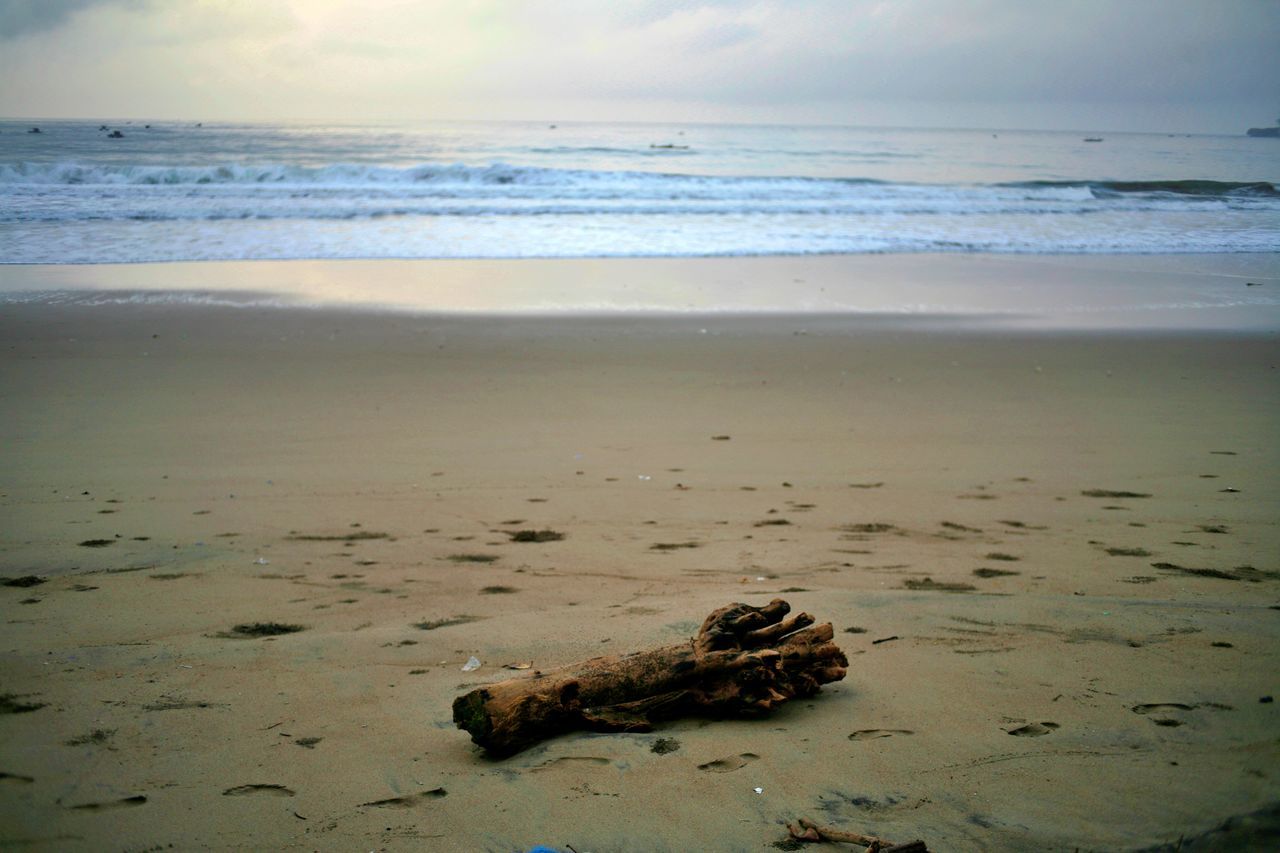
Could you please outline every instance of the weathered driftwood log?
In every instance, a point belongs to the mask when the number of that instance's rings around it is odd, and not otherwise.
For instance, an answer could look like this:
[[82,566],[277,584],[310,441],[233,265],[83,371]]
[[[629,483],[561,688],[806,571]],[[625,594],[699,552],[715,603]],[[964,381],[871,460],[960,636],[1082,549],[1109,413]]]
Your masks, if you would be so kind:
[[619,656],[600,657],[552,671],[491,684],[458,697],[453,704],[453,721],[492,755],[509,755],[557,733],[580,728],[602,731],[649,731],[655,721],[693,713],[732,715],[766,712],[786,700],[814,695],[822,684],[843,679],[849,662],[834,642],[831,624],[812,626],[813,617],[803,612],[785,619],[791,607],[779,598],[763,608],[737,603],[716,610],[706,618],[696,637],[682,643]]
[[820,825],[802,817],[797,824],[787,824],[790,839],[807,842],[835,842],[859,845],[865,848],[864,853],[929,853],[924,842],[917,840],[903,844],[897,844],[882,838]]

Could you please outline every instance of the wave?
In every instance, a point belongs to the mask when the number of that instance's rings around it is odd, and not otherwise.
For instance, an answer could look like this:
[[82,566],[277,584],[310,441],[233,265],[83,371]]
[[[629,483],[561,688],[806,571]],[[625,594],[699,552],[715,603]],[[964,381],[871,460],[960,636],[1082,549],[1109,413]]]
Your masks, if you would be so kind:
[[1233,182],[1193,179],[1178,180],[1136,181],[1036,181],[1004,183],[998,185],[1013,188],[1041,189],[1048,188],[1086,189],[1096,197],[1118,196],[1128,194],[1165,194],[1175,196],[1184,196],[1218,198],[1263,198],[1280,199],[1280,192],[1274,184],[1265,181],[1251,182]]
[[147,306],[192,306],[238,308],[303,308],[320,306],[277,293],[230,290],[20,290],[0,292],[0,304],[19,305],[48,305],[92,307],[114,305]]
[[1132,194],[1165,194],[1174,196],[1280,198],[1280,192],[1272,182],[1231,182],[1191,179],[1148,181],[1089,180],[1065,181],[1038,180],[989,184],[948,184],[896,183],[863,177],[749,176],[700,175],[649,171],[597,170],[520,166],[499,162],[482,165],[424,163],[402,167],[349,163],[309,166],[274,163],[224,163],[193,166],[64,161],[0,163],[0,185],[124,186],[295,185],[336,187],[450,185],[490,187],[516,186],[553,187],[616,186],[635,190],[699,187],[722,191],[747,188],[765,191],[846,190],[851,187],[892,187],[901,192],[934,193],[1012,190],[1059,197],[1078,197]]
[[426,163],[404,167],[383,166],[349,163],[309,166],[274,163],[226,163],[201,166],[84,163],[67,161],[47,163],[22,162],[0,165],[0,185],[208,185],[239,184],[260,185],[283,184],[347,186],[399,184],[525,185],[542,186],[612,183],[780,184],[824,182],[813,178],[729,178],[633,171],[604,171],[518,166],[500,162],[484,165]]
[[1272,252],[1280,250],[1280,194],[1273,183],[1194,180],[1132,181],[1103,180],[958,183],[889,182],[861,177],[721,176],[623,170],[431,163],[409,165],[228,163],[195,166],[63,161],[0,164],[0,263],[25,263],[300,257],[547,257],[668,256],[893,252]]
[[530,169],[498,164],[482,167],[427,164],[406,168],[352,164],[337,164],[315,167],[274,163],[227,163],[196,166],[122,164],[84,164],[73,161],[47,163],[20,163],[0,165],[0,185],[225,185],[309,184],[341,186],[432,182],[508,184],[517,183],[546,183],[551,174],[565,170]]
[[695,155],[699,153],[689,148],[665,147],[656,145],[646,148],[629,148],[591,145],[581,146],[561,145],[563,146],[535,146],[524,149],[530,153],[545,155],[608,155],[643,158],[656,157],[669,157],[673,155]]
[[746,176],[700,175],[644,171],[572,169],[520,166],[499,162],[483,165],[424,163],[402,167],[349,163],[309,166],[274,163],[226,163],[197,166],[65,162],[0,164],[0,201],[21,188],[59,187],[72,188],[253,188],[284,191],[329,190],[383,192],[441,198],[478,197],[561,199],[700,199],[787,201],[825,199],[841,203],[886,200],[949,207],[967,203],[983,209],[992,203],[1118,201],[1205,203],[1214,201],[1266,203],[1280,201],[1280,192],[1272,182],[1231,182],[1204,180],[1118,181],[1114,180],[1028,181],[988,184],[933,184],[883,181],[864,177]]
[[999,184],[957,184],[895,183],[859,177],[767,177],[707,176],[651,172],[538,168],[496,163],[481,166],[430,163],[399,167],[347,164],[305,166],[270,163],[175,166],[60,162],[0,164],[0,222],[148,221],[254,219],[369,219],[393,217],[680,217],[697,216],[890,217],[1001,215],[1058,217],[1140,212],[1280,211],[1280,195],[1272,184],[1199,181],[1124,182],[1040,181]]
[[109,206],[89,206],[76,210],[66,210],[57,205],[0,210],[0,223],[127,221],[141,222],[303,219],[307,220],[371,220],[404,217],[462,218],[485,217],[494,218],[597,217],[624,218],[755,217],[819,218],[848,217],[875,219],[945,216],[958,219],[996,215],[1037,216],[1084,216],[1126,213],[1154,213],[1170,210],[1169,206],[1133,204],[1105,208],[1066,203],[1018,203],[936,200],[929,205],[852,200],[846,204],[780,202],[746,205],[736,200],[707,200],[699,204],[663,201],[598,204],[564,200],[542,204],[516,204],[487,200],[474,204],[453,203],[436,199],[337,199],[323,197],[305,199],[292,198],[275,203],[259,198],[222,199],[218,204],[196,206],[114,202]]
[[1280,251],[1280,215],[1249,227],[1217,217],[1168,218],[1138,214],[1048,221],[1043,217],[935,217],[878,219],[759,217],[524,217],[402,217],[394,219],[340,221],[304,219],[138,222],[134,221],[2,223],[0,231],[0,264],[61,264],[203,260],[255,260],[307,258],[447,258],[662,257],[908,253],[1089,254],[1243,253]]

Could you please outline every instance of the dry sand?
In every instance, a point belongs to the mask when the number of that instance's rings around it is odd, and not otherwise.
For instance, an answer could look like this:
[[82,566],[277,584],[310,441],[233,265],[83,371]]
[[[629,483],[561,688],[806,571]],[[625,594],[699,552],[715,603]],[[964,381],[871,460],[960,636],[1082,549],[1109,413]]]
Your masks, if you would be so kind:
[[[7,305],[0,315],[0,573],[44,582],[1,589],[0,846],[39,850],[250,849],[526,850],[537,843],[585,851],[773,850],[796,816],[944,850],[1140,849],[1208,832],[1230,817],[1268,809],[1273,833],[1280,789],[1278,525],[1279,349],[1275,333],[1048,333],[916,328],[874,318],[468,319],[295,310]],[[646,735],[565,735],[504,761],[486,760],[449,719],[452,698],[524,661],[541,668],[686,638],[714,607],[779,597],[833,625],[851,663],[847,679],[762,720],[678,720]],[[234,626],[268,621],[305,627],[277,637],[235,637]],[[549,528],[566,534],[562,542],[514,543],[508,532]]]

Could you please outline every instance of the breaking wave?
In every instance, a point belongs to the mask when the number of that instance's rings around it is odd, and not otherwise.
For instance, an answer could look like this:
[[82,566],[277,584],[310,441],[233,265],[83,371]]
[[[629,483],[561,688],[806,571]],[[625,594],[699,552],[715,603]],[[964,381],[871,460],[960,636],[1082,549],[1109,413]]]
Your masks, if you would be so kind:
[[1047,180],[994,183],[934,183],[880,180],[863,177],[733,176],[488,164],[419,163],[415,165],[232,163],[196,165],[67,160],[0,164],[0,263],[71,263],[300,257],[369,258],[678,256],[900,252],[1121,253],[1280,251],[1280,191],[1270,182]]

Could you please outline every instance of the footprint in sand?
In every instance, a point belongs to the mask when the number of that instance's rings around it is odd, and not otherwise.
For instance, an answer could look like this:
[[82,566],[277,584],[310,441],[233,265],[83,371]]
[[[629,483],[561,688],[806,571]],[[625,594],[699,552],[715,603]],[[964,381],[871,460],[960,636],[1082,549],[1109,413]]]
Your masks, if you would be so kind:
[[1151,703],[1135,705],[1131,710],[1135,713],[1142,715],[1148,715],[1154,712],[1173,710],[1189,711],[1194,709],[1194,706],[1180,703]]
[[1184,725],[1184,721],[1172,716],[1166,716],[1170,712],[1187,712],[1202,708],[1208,708],[1214,710],[1234,710],[1231,706],[1219,703],[1207,702],[1195,704],[1175,703],[1151,703],[1135,705],[1130,709],[1137,714],[1150,717],[1152,723],[1164,727],[1178,727]]
[[442,787],[415,794],[362,803],[361,807],[389,808],[394,809],[408,809],[426,802],[447,796],[447,791]]
[[882,729],[869,729],[856,731],[847,736],[849,740],[859,741],[889,737],[896,735],[910,735],[914,734],[914,730]]
[[728,756],[698,765],[698,769],[714,772],[734,772],[759,759],[757,754],[747,752],[738,755]]
[[1025,737],[1038,737],[1047,735],[1060,727],[1057,723],[1049,721],[1045,721],[1040,723],[1030,723],[1008,731],[1007,733],[1014,736]]
[[295,795],[294,791],[282,785],[272,784],[250,784],[233,787],[222,792],[224,796],[234,796],[261,795],[284,797],[291,797]]
[[147,802],[147,796],[137,795],[111,801],[87,803],[68,807],[74,810],[95,812],[140,806]]

